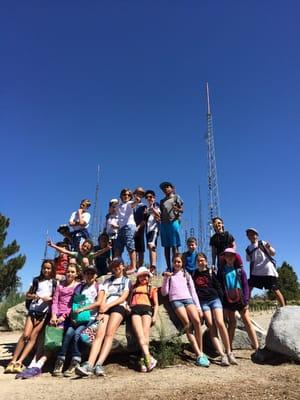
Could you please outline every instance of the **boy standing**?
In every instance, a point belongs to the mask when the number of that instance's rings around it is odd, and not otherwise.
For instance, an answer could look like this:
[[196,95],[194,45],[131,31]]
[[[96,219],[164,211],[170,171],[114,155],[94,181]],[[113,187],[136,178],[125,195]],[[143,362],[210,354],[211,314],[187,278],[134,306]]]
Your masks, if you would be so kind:
[[281,307],[285,305],[285,301],[283,296],[278,287],[278,273],[276,269],[276,264],[273,258],[275,254],[275,249],[268,242],[260,240],[258,231],[254,228],[247,228],[246,234],[251,244],[246,249],[247,261],[250,261],[250,278],[248,282],[251,291],[253,287],[260,289],[264,288],[273,291]]
[[180,216],[183,211],[183,202],[179,195],[175,194],[175,189],[173,184],[169,182],[162,182],[160,185],[160,189],[164,192],[165,196],[160,202],[161,218],[161,243],[164,248],[164,252],[167,266],[167,271],[171,272],[171,249],[172,251],[172,257],[174,258],[181,244],[179,231],[180,227]]
[[136,224],[136,230],[134,238],[135,243],[135,247],[137,259],[137,266],[138,268],[142,266],[144,262],[145,242],[144,238],[145,230],[146,211],[147,207],[142,201],[142,199],[145,195],[145,190],[141,187],[137,187],[133,193],[135,197],[136,201],[136,205],[133,211],[134,215],[134,219]]
[[187,240],[186,244],[189,250],[183,253],[184,265],[185,268],[192,277],[198,268],[196,264],[197,252],[197,239],[194,237],[189,237]]
[[150,271],[152,274],[156,274],[156,269],[157,255],[156,251],[157,243],[157,239],[159,234],[160,218],[160,211],[159,204],[155,200],[155,192],[152,190],[147,190],[145,194],[146,199],[148,204],[146,211],[146,236],[147,246],[149,250],[150,266]]

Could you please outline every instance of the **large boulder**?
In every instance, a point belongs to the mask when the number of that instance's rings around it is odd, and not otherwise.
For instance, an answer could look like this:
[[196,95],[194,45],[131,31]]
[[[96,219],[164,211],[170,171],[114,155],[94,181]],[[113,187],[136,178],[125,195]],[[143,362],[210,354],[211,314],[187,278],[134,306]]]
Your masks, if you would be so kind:
[[[246,330],[243,322],[239,314],[237,316],[237,326],[233,342],[233,349],[250,349],[252,348],[251,343]],[[251,320],[253,326],[256,332],[257,337],[261,348],[265,343],[266,334],[265,330],[261,327],[253,320]]]
[[13,331],[18,330],[23,330],[24,328],[27,312],[25,305],[25,303],[24,302],[8,309],[6,316],[7,323],[9,330]]
[[287,306],[278,309],[274,314],[271,320],[266,339],[266,348],[272,351],[288,357],[293,360],[300,362],[300,306]]

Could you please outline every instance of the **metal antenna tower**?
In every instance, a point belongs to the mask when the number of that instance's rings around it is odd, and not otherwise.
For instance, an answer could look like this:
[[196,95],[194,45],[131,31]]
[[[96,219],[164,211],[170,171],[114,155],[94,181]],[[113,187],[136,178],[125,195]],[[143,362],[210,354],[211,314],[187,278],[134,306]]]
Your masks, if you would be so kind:
[[206,246],[207,248],[206,252],[210,260],[211,253],[209,243],[211,235],[212,237],[213,229],[211,221],[214,217],[221,215],[220,214],[219,195],[217,177],[217,171],[216,162],[214,141],[212,116],[210,104],[210,100],[208,83],[206,83],[207,110],[207,132],[206,137],[208,156],[208,210],[207,233],[206,231],[207,239]]
[[100,211],[99,198],[100,178],[100,167],[98,164],[97,169],[97,180],[95,193],[95,197],[94,204],[92,221],[91,228],[91,234],[92,240],[94,244],[97,244],[98,240],[97,240],[99,235],[100,229]]
[[203,223],[202,210],[202,206],[201,195],[200,184],[198,187],[198,235],[197,239],[198,243],[198,247],[201,252],[205,251],[205,228]]

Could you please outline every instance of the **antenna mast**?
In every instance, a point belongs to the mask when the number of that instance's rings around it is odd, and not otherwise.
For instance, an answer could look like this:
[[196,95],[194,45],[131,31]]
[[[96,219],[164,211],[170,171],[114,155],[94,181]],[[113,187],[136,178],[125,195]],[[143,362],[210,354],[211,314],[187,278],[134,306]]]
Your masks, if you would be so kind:
[[210,263],[211,261],[211,252],[209,244],[213,231],[211,220],[215,217],[220,215],[219,194],[217,178],[217,171],[216,162],[214,141],[212,116],[210,104],[210,99],[208,83],[206,83],[207,112],[207,132],[206,137],[208,156],[208,216],[206,238],[206,246],[207,248],[206,253],[208,256]]
[[198,191],[198,238],[197,236],[198,246],[200,251],[203,252],[205,251],[205,228],[203,223],[202,210],[201,191],[200,186],[199,184]]
[[99,198],[100,178],[100,167],[98,164],[97,169],[97,181],[96,185],[95,196],[93,214],[92,222],[91,227],[91,234],[92,240],[94,244],[97,244],[97,241],[100,230],[100,215]]

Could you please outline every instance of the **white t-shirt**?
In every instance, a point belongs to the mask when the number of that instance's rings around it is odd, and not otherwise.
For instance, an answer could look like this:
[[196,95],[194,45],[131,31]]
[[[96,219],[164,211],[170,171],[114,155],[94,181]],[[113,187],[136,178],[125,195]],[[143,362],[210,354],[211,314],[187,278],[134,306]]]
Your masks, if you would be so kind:
[[130,201],[126,202],[122,202],[118,205],[117,212],[117,213],[119,224],[120,229],[126,225],[135,227],[136,226],[134,218],[133,210],[132,205],[133,201]]
[[111,239],[115,239],[117,236],[118,232],[118,228],[114,228],[113,226],[119,226],[119,223],[118,216],[112,214],[107,217],[104,227],[106,232],[109,236]]
[[[146,230],[147,234],[148,233],[152,231],[158,232],[159,226],[159,221],[158,223],[152,211],[147,219]],[[158,204],[156,202],[153,206],[153,207],[158,214],[160,214],[160,209]],[[148,209],[149,211],[149,208]]]
[[[103,285],[97,283],[93,283],[93,284],[89,286],[85,285],[81,293],[82,294],[86,296],[88,302],[91,304],[95,302],[97,300],[98,294],[101,290],[104,290]],[[98,312],[98,309],[96,308],[90,310],[91,316],[92,319],[96,317]]]
[[[253,244],[251,243],[247,248],[247,250],[251,253],[250,256],[247,253],[247,261],[249,261],[253,263],[252,271],[252,275],[259,276],[271,276],[278,277],[278,273],[274,265],[263,251],[259,248],[258,247],[258,243]],[[262,241],[263,245],[265,246],[268,242]]]
[[[82,212],[82,218],[86,223],[86,225],[84,227],[80,225],[78,225],[72,226],[73,230],[75,231],[83,229],[87,229],[89,227],[89,223],[91,216],[92,215],[88,212],[84,212],[83,214]],[[71,214],[70,221],[79,221],[79,218],[78,211],[75,211]]]
[[[37,287],[36,295],[40,297],[52,297],[53,289],[53,281],[52,279],[48,279],[46,280],[40,281],[38,284],[38,289]],[[43,301],[42,299],[41,302]]]
[[[106,296],[106,303],[108,304],[120,297],[124,292],[125,291],[129,291],[131,286],[131,281],[126,277],[114,278],[113,276],[108,278],[104,281],[103,286]],[[125,307],[126,305],[126,301],[120,304],[120,305]]]

